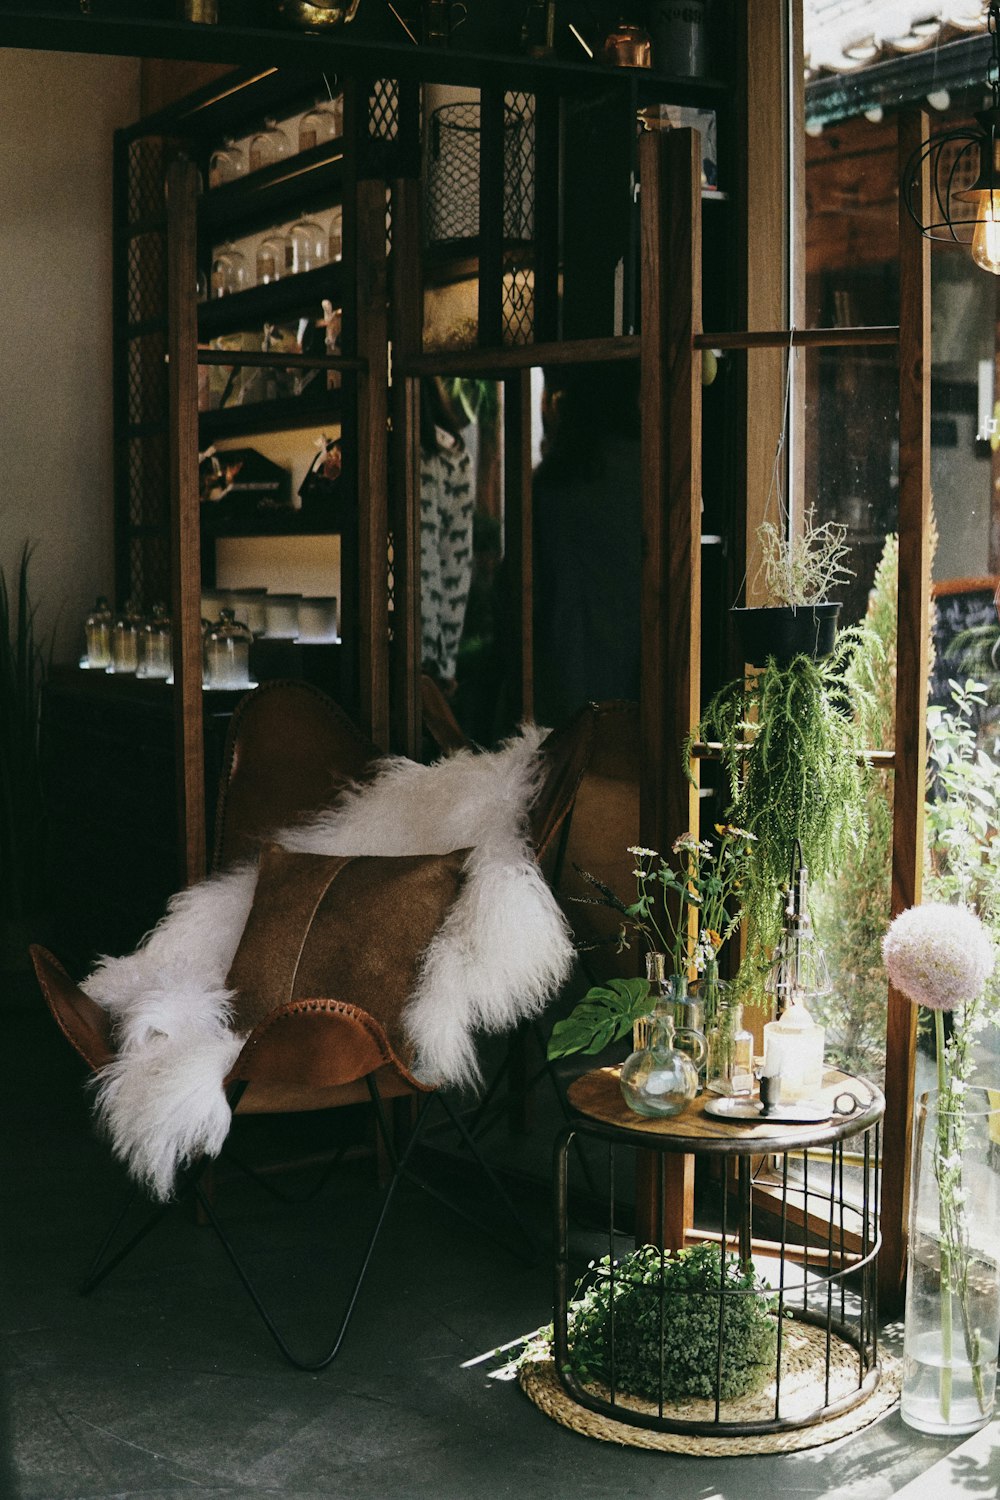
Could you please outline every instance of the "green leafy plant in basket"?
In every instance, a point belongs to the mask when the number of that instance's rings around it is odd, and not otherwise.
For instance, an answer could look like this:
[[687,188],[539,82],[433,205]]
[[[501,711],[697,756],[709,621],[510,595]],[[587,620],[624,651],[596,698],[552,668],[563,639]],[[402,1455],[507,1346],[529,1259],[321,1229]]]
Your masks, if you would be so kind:
[[[723,1280],[719,1246],[707,1242],[667,1256],[648,1244],[612,1263],[607,1256],[589,1270],[582,1295],[571,1306],[569,1320],[569,1367],[579,1382],[610,1382],[613,1337],[615,1386],[623,1392],[649,1398],[672,1401],[693,1398],[730,1400],[759,1391],[773,1375],[776,1355],[776,1298],[753,1270],[742,1267],[736,1255],[727,1255]],[[725,1303],[720,1315],[720,1285]]]
[[741,896],[750,938],[737,982],[743,999],[760,1000],[771,951],[780,933],[785,890],[796,844],[814,881],[832,872],[858,854],[866,839],[865,814],[869,776],[856,697],[862,688],[846,680],[856,647],[856,632],[843,631],[829,655],[817,660],[799,653],[785,664],[770,656],[765,665],[723,686],[713,697],[685,747],[684,765],[689,768],[695,742],[718,745],[731,799],[726,816],[754,836],[756,842]]

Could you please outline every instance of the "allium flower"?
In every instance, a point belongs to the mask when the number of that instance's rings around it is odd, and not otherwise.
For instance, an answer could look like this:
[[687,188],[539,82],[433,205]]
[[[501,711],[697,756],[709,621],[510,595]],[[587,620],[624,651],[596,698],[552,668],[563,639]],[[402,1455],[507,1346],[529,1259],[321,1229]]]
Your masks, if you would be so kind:
[[935,1010],[950,1010],[979,994],[993,969],[996,955],[992,942],[978,917],[967,908],[940,903],[930,903],[908,909],[895,918],[884,937],[882,947],[885,966],[892,984],[913,1002]]

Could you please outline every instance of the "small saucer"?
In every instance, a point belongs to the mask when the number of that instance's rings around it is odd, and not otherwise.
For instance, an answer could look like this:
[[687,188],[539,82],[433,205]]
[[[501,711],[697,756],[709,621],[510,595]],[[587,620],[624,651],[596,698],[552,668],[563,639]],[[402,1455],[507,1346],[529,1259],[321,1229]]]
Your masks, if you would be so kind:
[[703,1107],[705,1115],[726,1121],[743,1121],[752,1120],[761,1123],[774,1123],[817,1124],[831,1120],[831,1112],[820,1105],[806,1102],[785,1104],[774,1106],[765,1113],[761,1102],[758,1098],[720,1096],[707,1099]]

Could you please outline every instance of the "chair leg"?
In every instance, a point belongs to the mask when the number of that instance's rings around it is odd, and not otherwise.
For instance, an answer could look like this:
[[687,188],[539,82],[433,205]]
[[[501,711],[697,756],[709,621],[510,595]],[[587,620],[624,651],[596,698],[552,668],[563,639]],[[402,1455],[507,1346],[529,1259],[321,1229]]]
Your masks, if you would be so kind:
[[[327,1368],[338,1355],[398,1183],[406,1173],[406,1165],[420,1137],[434,1095],[430,1094],[422,1103],[410,1137],[402,1156],[397,1158],[391,1137],[387,1137],[387,1148],[394,1166],[393,1174],[384,1192],[378,1214],[333,1340],[328,1350],[318,1358],[306,1359],[294,1352],[280,1330],[239,1257],[212,1204],[195,1183],[194,1190],[202,1210],[272,1338],[285,1359],[296,1368],[315,1373]],[[386,1125],[379,1098],[379,1129]]]

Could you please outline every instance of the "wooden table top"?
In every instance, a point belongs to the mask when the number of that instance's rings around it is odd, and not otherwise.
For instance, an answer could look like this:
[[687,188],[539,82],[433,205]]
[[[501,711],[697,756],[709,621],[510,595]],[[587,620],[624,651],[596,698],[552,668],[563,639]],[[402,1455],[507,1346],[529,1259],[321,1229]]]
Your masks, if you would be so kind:
[[[705,1114],[705,1103],[719,1097],[702,1093],[678,1115],[657,1119],[640,1116],[627,1105],[621,1093],[618,1066],[596,1069],[576,1079],[567,1090],[571,1107],[588,1120],[628,1133],[637,1147],[645,1143],[661,1150],[684,1154],[754,1154],[762,1151],[797,1150],[817,1146],[862,1132],[882,1117],[886,1103],[880,1090],[872,1083],[837,1070],[826,1069],[819,1103],[830,1109],[832,1117],[820,1123],[791,1123],[770,1121],[724,1120]],[[846,1091],[857,1097],[860,1106],[852,1115],[832,1116],[835,1098]]]

